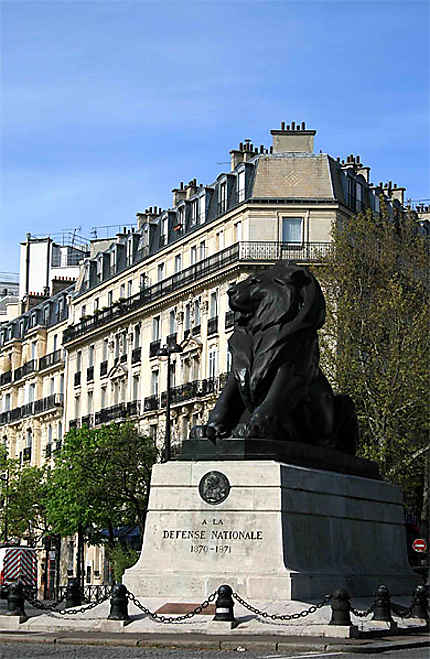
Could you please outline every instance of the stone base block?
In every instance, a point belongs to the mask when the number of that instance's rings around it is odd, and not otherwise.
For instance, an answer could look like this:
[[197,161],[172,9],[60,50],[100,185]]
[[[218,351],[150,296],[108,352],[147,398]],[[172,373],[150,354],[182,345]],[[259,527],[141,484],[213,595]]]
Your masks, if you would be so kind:
[[276,601],[317,599],[339,587],[346,587],[354,598],[371,596],[379,584],[386,584],[393,595],[410,594],[419,580],[408,564],[402,501],[399,490],[387,483],[373,479],[280,463],[272,460],[213,461],[172,462],[154,466],[143,546],[139,562],[125,573],[123,581],[129,590],[139,597],[168,597],[180,601],[202,601],[225,582],[244,599]]
[[18,630],[21,624],[26,622],[28,620],[27,616],[12,616],[2,615],[0,618],[0,630],[5,630],[9,631]]

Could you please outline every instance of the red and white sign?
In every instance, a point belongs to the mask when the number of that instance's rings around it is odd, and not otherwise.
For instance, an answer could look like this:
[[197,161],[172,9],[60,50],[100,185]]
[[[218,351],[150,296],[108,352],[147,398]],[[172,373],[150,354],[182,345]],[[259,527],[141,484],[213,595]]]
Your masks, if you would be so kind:
[[425,540],[423,539],[418,538],[413,541],[412,545],[413,549],[417,552],[426,552],[427,548],[427,544]]

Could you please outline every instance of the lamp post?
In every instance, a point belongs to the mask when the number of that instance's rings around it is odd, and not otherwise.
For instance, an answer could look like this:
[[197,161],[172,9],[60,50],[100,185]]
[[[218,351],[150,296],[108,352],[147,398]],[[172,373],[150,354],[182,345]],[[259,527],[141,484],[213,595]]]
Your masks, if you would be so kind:
[[161,357],[167,357],[167,385],[166,408],[165,444],[164,445],[164,463],[171,459],[171,438],[170,417],[171,395],[171,355],[174,353],[178,353],[182,352],[182,347],[176,343],[173,343],[160,347],[157,354]]

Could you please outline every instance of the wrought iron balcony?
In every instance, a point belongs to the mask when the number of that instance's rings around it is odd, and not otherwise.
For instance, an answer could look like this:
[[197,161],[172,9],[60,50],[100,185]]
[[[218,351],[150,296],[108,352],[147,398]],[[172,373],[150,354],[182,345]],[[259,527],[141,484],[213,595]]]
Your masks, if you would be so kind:
[[86,415],[81,418],[81,425],[82,427],[85,425],[89,428],[93,427],[94,423],[94,415],[91,413]]
[[54,452],[57,452],[61,450],[62,446],[62,440],[57,440],[55,443],[55,447]]
[[106,360],[100,363],[100,377],[106,376],[107,375],[108,365],[108,361]]
[[200,324],[198,325],[193,326],[192,331],[191,329],[192,336],[197,336],[201,334],[201,326]]
[[39,363],[39,370],[43,370],[52,366],[62,361],[62,350],[58,349],[40,358]]
[[[173,405],[204,396],[217,390],[217,381],[215,377],[203,380],[195,380],[178,386],[171,389],[171,404]],[[166,406],[167,397],[167,393],[165,390],[161,395],[160,407],[162,408]]]
[[64,342],[69,342],[91,331],[157,300],[161,299],[187,285],[191,284],[235,262],[270,264],[282,259],[306,263],[319,261],[327,253],[330,243],[326,242],[298,243],[288,243],[261,241],[257,242],[239,242],[222,250],[207,258],[203,259],[187,268],[150,286],[127,298],[122,302],[106,309],[67,328],[63,333]]
[[140,401],[138,400],[134,400],[136,401],[131,401],[127,403],[127,415],[130,416],[135,416],[139,414],[140,412]]
[[161,345],[161,341],[159,340],[158,340],[150,343],[149,349],[149,353],[150,357],[154,357],[157,356],[159,350]]
[[80,427],[80,419],[78,418],[74,419],[69,421],[69,430],[71,429],[75,429],[79,427]]
[[141,351],[142,353],[141,347],[137,347],[132,350],[132,354],[131,358],[132,364],[135,364],[140,362],[141,360]]
[[36,361],[37,360],[33,359],[25,363],[14,371],[14,381],[16,381],[35,371],[36,367]]
[[127,409],[125,403],[120,403],[113,406],[106,408],[104,408],[95,413],[95,424],[97,425],[110,422],[114,420],[122,418],[126,418],[127,414]]
[[124,353],[120,355],[119,362],[122,363],[126,363],[127,361],[128,356],[127,353]]
[[144,398],[143,403],[143,411],[146,412],[153,411],[159,409],[160,405],[159,395],[151,395],[153,396],[146,397]]
[[168,335],[166,339],[166,342],[168,346],[173,346],[177,344],[177,334],[176,332]]
[[207,330],[208,337],[210,335],[216,334],[218,331],[218,316],[215,316],[215,317],[208,319]]
[[54,409],[63,405],[64,399],[64,395],[60,393],[55,393],[57,394],[52,394],[42,399],[36,400],[34,403],[34,414],[37,414]]

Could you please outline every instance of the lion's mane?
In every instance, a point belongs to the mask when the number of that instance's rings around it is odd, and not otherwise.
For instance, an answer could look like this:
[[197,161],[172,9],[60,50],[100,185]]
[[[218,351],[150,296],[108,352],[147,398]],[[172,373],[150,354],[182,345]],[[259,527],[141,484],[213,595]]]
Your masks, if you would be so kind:
[[[293,362],[297,370],[308,378],[318,371],[319,354],[316,330],[322,326],[325,320],[325,301],[320,287],[314,276],[305,268],[280,262],[272,268],[266,270],[238,284],[243,298],[249,296],[247,308],[240,311],[237,328],[229,340],[229,346],[232,357],[232,371],[240,386],[242,392],[252,405],[256,405],[264,394],[270,375],[280,360]],[[257,307],[254,303],[258,299]]]

